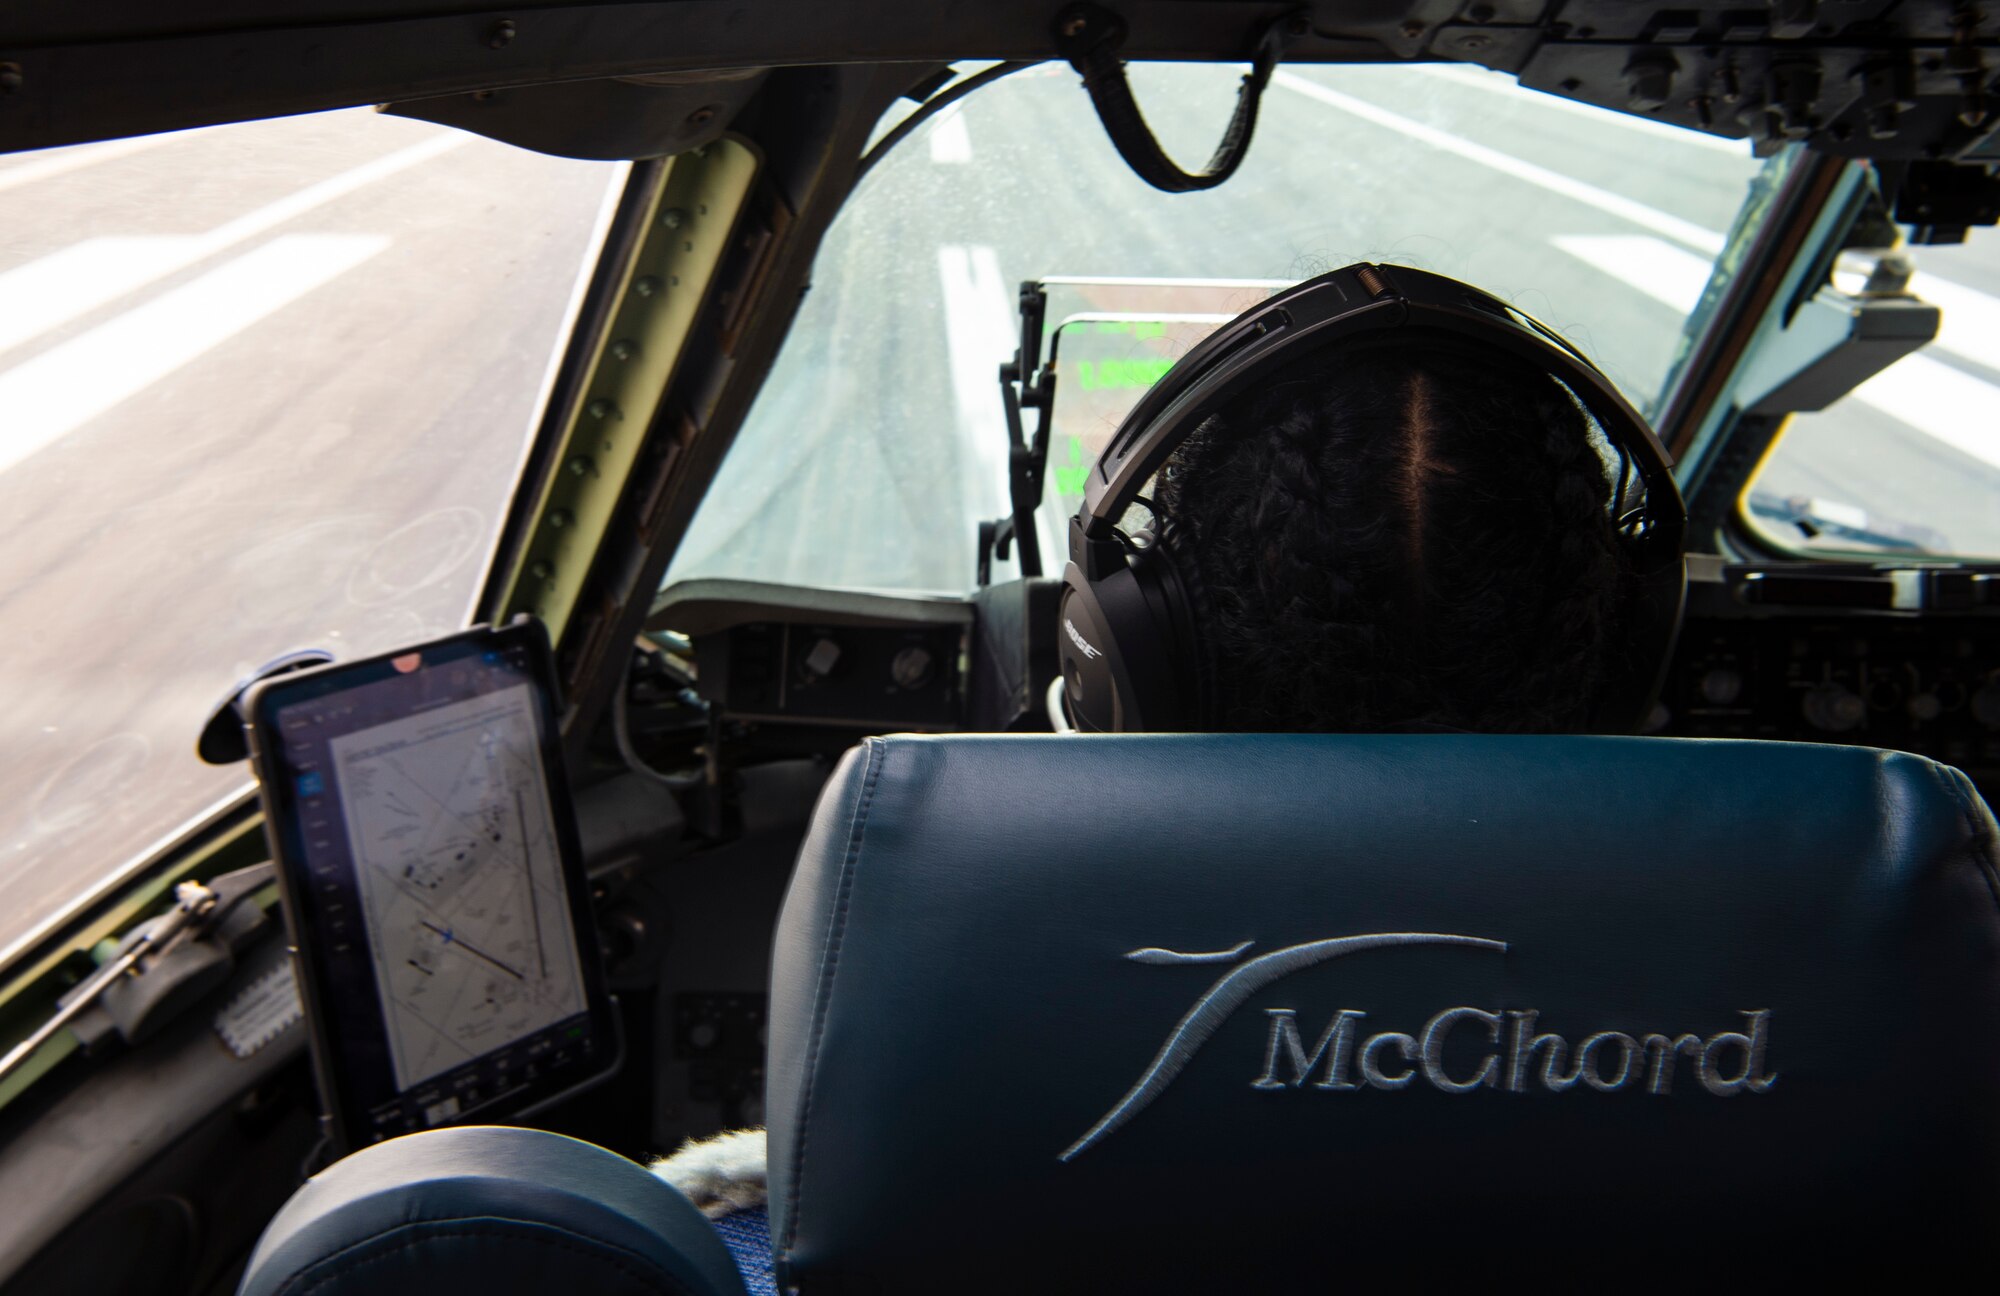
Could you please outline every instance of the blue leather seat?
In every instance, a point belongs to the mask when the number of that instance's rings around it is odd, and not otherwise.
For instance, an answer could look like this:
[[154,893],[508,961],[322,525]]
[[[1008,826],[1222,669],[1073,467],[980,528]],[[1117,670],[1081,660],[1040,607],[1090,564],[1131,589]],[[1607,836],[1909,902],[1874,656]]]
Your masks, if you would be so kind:
[[316,1176],[295,1194],[266,1229],[246,1269],[238,1296],[433,1296],[440,1291],[563,1296],[744,1296],[745,1288],[730,1251],[707,1220],[677,1191],[633,1162],[590,1144],[541,1131],[496,1127],[462,1127],[403,1136],[348,1156]]
[[[874,738],[849,756],[821,799],[780,922],[773,974],[769,1073],[771,1233],[779,1290],[816,1293],[1323,1290],[1382,1280],[1425,1290],[1451,1285],[1676,1287],[1832,1275],[1851,1281],[1994,1262],[2000,1195],[2000,830],[1962,774],[1916,757],[1853,748],[1612,738],[1413,735]],[[423,1291],[743,1292],[716,1231],[665,1184],[602,1149],[528,1131],[465,1129],[399,1139],[343,1161],[301,1190],[260,1242],[242,1290],[255,1296]],[[760,1247],[761,1214],[730,1231],[738,1249]]]
[[1916,757],[1854,748],[1614,737],[1397,736],[890,737],[851,753],[822,798],[783,912],[775,955],[768,1093],[772,1231],[780,1290],[815,1292],[1329,1290],[1384,1280],[1403,1288],[1729,1285],[1825,1272],[1846,1278],[1994,1262],[2000,1214],[2000,893],[1993,818],[1962,774]]

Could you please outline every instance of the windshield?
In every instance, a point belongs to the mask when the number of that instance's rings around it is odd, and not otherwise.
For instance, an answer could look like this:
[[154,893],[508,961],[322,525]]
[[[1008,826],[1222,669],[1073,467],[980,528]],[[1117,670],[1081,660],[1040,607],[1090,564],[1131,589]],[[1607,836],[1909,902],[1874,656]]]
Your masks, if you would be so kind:
[[145,849],[249,781],[247,768],[201,765],[193,748],[204,719],[241,676],[278,654],[315,646],[349,658],[462,625],[515,477],[546,373],[618,167],[545,158],[440,127],[359,111],[156,136],[0,159],[0,510],[6,540],[0,686],[9,702],[0,737],[0,958],[67,905],[118,880]]
[[[1864,382],[1823,411],[1791,417],[1742,495],[1744,518],[1766,543],[1813,558],[1848,555],[1871,560],[1900,556],[2000,557],[2000,441],[1989,413],[2000,404],[2000,232],[1981,227],[1958,245],[1904,247],[1885,253],[1899,274],[1909,272],[1907,291],[1942,311],[1937,339]],[[1850,255],[1834,271],[1832,283],[1846,293],[1864,292],[1874,259]]]
[[[1692,303],[1662,301],[1654,281],[1713,258],[1758,166],[1747,147],[1525,91],[1505,76],[1460,67],[1286,69],[1274,76],[1247,160],[1229,183],[1201,194],[1167,195],[1145,186],[1114,153],[1070,69],[1047,64],[1004,79],[928,122],[865,178],[830,232],[787,346],[676,556],[667,580],[713,575],[810,585],[962,593],[974,583],[977,524],[1005,509],[1006,436],[996,370],[1016,349],[1018,282],[1055,276],[1290,282],[1361,259],[1406,264],[1466,279],[1535,315],[1587,352],[1642,409],[1658,395]],[[1164,144],[1182,160],[1206,158],[1234,104],[1240,69],[1160,64],[1133,68],[1137,93]],[[1057,409],[1108,372],[1080,345],[1058,366]],[[1051,442],[1051,475],[1085,449]],[[1158,365],[1118,366],[1121,384],[1157,376]],[[1169,301],[1109,310],[1186,310]]]

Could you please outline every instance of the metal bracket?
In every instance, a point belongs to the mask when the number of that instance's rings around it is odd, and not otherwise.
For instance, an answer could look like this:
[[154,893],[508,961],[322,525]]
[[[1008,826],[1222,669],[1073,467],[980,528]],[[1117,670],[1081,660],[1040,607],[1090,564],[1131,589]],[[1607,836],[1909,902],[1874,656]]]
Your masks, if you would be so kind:
[[263,911],[251,900],[274,879],[274,866],[266,862],[214,879],[211,885],[188,879],[175,885],[173,908],[131,931],[92,974],[60,998],[55,1012],[0,1060],[0,1083],[22,1068],[66,1026],[88,1047],[114,1032],[133,1044],[146,1037],[173,1014],[225,980],[242,945],[265,924]]
[[1940,309],[1909,295],[1853,296],[1824,287],[1802,306],[1780,333],[1764,342],[1736,382],[1734,402],[1750,414],[1775,415],[1823,410],[1890,365],[1934,340],[1940,324]]
[[[979,524],[977,585],[990,585],[992,558],[1008,559],[1011,549],[1018,546],[1021,575],[1040,576],[1044,569],[1034,517],[1042,498],[1048,447],[1050,413],[1053,405],[1056,376],[1053,363],[1043,364],[1041,354],[1047,294],[1039,281],[1023,281],[1020,290],[1021,336],[1015,357],[999,367],[999,381],[1009,440],[1009,516]],[[1023,410],[1039,411],[1032,440],[1025,430]]]

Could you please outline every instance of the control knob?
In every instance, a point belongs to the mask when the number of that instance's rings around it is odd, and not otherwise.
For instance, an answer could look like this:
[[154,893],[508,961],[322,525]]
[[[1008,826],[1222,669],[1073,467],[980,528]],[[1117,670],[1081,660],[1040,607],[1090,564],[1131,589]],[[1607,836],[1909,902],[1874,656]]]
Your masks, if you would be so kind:
[[1970,706],[1974,717],[1987,728],[2000,729],[2000,677],[1988,683],[1973,695]]
[[1866,714],[1867,704],[1861,696],[1841,684],[1825,683],[1814,687],[1805,694],[1802,704],[1804,718],[1814,727],[1826,732],[1842,732],[1852,729],[1862,721]]
[[1699,680],[1698,688],[1704,701],[1712,705],[1725,706],[1735,703],[1741,695],[1744,681],[1740,672],[1728,667],[1717,666],[1706,671]]
[[803,658],[803,665],[812,677],[823,679],[831,675],[842,657],[841,646],[830,637],[821,637]]
[[934,674],[934,664],[932,654],[924,647],[917,645],[909,645],[900,650],[891,661],[891,675],[895,684],[904,690],[918,690],[929,684]]

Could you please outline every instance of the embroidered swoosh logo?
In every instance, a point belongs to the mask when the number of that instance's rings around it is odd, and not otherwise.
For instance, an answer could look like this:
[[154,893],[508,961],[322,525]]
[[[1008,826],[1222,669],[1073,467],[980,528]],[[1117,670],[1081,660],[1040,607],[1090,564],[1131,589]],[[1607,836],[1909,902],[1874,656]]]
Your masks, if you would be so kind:
[[1211,952],[1189,953],[1150,947],[1129,952],[1124,956],[1128,960],[1145,964],[1180,965],[1230,963],[1246,951],[1254,942],[1247,939],[1231,949]]
[[[1250,997],[1286,975],[1347,954],[1387,947],[1415,945],[1458,945],[1506,952],[1507,943],[1483,938],[1439,933],[1375,933],[1315,941],[1272,951],[1236,966],[1215,982],[1186,1013],[1137,1082],[1097,1123],[1058,1157],[1069,1162],[1137,1115],[1166,1089],[1228,1017]],[[1229,961],[1250,948],[1248,940],[1231,950],[1189,955],[1158,948],[1134,950],[1126,958],[1150,964],[1218,963]]]

